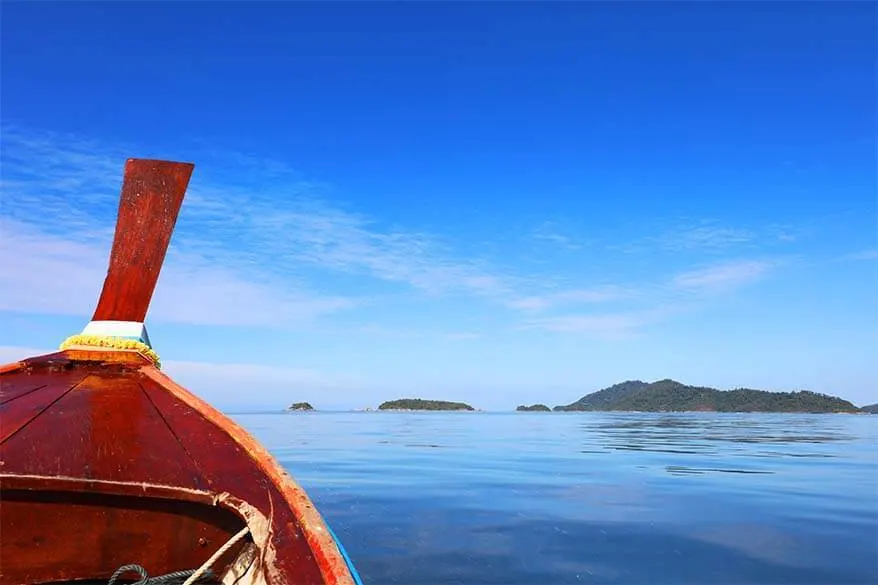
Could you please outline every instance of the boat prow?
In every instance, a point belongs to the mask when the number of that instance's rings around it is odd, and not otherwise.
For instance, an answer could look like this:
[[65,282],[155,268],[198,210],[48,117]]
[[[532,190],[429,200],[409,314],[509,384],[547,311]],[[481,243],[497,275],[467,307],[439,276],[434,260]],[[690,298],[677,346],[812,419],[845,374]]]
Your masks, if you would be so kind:
[[65,340],[61,351],[0,366],[0,585],[128,582],[137,581],[155,585],[222,583],[226,585],[354,585],[361,582],[340,544],[306,494],[257,440],[234,422],[162,373],[143,324],[193,167],[188,164],[146,160],[127,161],[109,271],[93,318],[81,334]]

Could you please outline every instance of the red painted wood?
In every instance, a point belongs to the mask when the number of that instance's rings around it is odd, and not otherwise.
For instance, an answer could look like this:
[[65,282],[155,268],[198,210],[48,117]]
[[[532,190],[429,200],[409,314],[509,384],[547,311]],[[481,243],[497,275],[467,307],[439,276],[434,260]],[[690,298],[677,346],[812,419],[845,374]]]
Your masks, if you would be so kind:
[[[0,455],[0,460],[8,452],[6,444],[8,440],[39,417],[46,414],[48,407],[61,398],[85,378],[85,372],[73,372],[52,376],[44,374],[33,377],[25,375],[18,375],[22,379],[22,383],[8,383],[6,375],[3,380],[11,395],[17,398],[4,402],[0,407]],[[24,390],[32,389],[35,381],[39,389],[28,392]],[[51,411],[49,418],[53,418]]]
[[165,256],[176,221],[194,166],[190,164],[153,160],[129,159],[126,164],[114,240],[110,257],[109,270],[92,320],[144,321]]
[[69,348],[65,350],[26,359],[19,363],[19,367],[32,373],[37,371],[46,373],[66,371],[74,368],[97,367],[119,371],[133,371],[138,367],[151,364],[150,360],[134,350],[119,350],[96,347],[90,347],[86,349]]
[[[34,475],[56,475],[120,481],[144,482],[195,488],[206,487],[207,483],[171,429],[141,388],[139,374],[93,373],[54,404],[52,408],[33,420],[2,445],[3,470]],[[28,401],[26,396],[10,404]]]
[[23,372],[18,374],[13,384],[12,373],[0,375],[0,406],[51,385],[66,384],[73,385],[85,377],[85,372],[68,372],[60,376],[56,373],[31,373]]
[[[8,505],[8,474],[37,475],[93,480],[164,484],[158,490],[166,494],[176,486],[227,493],[255,509],[270,522],[271,585],[351,585],[353,581],[333,541],[305,493],[295,485],[253,438],[226,418],[130,353],[74,350],[25,361],[22,367],[4,373],[0,379],[16,393],[45,376],[56,376],[58,381],[6,403],[6,412],[24,412],[28,400],[46,390],[63,396],[0,446],[0,497],[4,512],[0,535],[0,549],[17,551],[28,542],[50,542],[62,546],[49,531],[58,523],[90,533],[82,536],[61,530],[66,539],[80,543],[55,555],[63,561],[31,559],[27,563],[14,554],[0,559],[0,585],[20,585],[23,575],[57,578],[105,578],[105,568],[99,564],[119,560],[103,551],[107,541],[124,550],[134,550],[169,533],[192,535],[196,527],[146,505],[133,505],[134,511],[105,502],[106,510],[84,509],[59,494],[78,497],[74,488],[54,489],[48,486],[25,503]],[[186,556],[190,541],[173,538],[157,554],[147,553],[152,574],[174,570],[194,556]],[[85,558],[89,553],[91,561],[75,564],[76,571],[59,569],[72,558]],[[82,492],[100,491],[100,497],[107,495],[103,485]],[[32,528],[24,527],[28,517],[37,519]],[[75,379],[88,376],[70,391]],[[53,502],[40,501],[54,492]],[[186,497],[176,503],[195,504]],[[145,487],[140,497],[150,499]]]
[[[269,484],[283,497],[279,503],[272,497],[269,502],[269,518],[277,518],[276,510],[281,507],[289,511],[295,519],[294,522],[302,532],[306,545],[310,550],[326,585],[354,585],[353,578],[341,553],[322,518],[304,491],[278,463],[264,447],[244,429],[205,402],[183,388],[153,367],[144,367],[140,369],[144,376],[152,380],[169,395],[182,404],[196,411],[204,420],[232,438],[235,443],[245,451]],[[278,540],[275,535],[279,533],[280,520],[272,520],[271,532],[273,544]],[[296,573],[286,567],[273,581],[283,581]],[[282,559],[286,553],[286,549],[278,549],[277,558]]]
[[143,384],[144,389],[169,423],[176,429],[179,437],[189,452],[198,454],[197,463],[199,468],[208,479],[211,491],[228,492],[254,506],[267,516],[273,513],[273,541],[276,548],[284,553],[275,561],[281,571],[296,576],[296,585],[319,585],[324,583],[314,558],[292,511],[284,503],[284,497],[276,486],[270,481],[256,463],[229,434],[208,421],[196,410],[171,396],[158,384],[148,381]]
[[[0,549],[0,582],[7,584],[36,583],[80,579],[84,576],[105,580],[120,566],[134,562],[143,565],[154,576],[174,571],[197,568],[245,524],[229,510],[185,501],[82,492],[27,491],[8,489],[4,482],[0,497],[3,512],[0,516],[0,530],[3,545]],[[220,572],[231,559],[227,557],[214,568]]]

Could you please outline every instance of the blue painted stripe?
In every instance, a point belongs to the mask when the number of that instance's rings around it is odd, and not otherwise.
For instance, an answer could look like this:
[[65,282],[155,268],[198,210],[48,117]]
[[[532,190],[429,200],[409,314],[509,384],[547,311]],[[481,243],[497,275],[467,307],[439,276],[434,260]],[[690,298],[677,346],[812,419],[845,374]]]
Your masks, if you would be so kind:
[[326,525],[330,534],[335,542],[344,559],[356,585],[364,585],[354,565],[341,542],[332,529],[327,523]]

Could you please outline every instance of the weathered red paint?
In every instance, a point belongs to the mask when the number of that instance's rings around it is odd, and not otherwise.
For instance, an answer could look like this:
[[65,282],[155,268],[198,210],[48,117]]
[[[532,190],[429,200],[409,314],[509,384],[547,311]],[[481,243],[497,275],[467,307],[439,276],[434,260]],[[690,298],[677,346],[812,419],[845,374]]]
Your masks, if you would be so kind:
[[[153,575],[197,567],[244,525],[251,527],[251,542],[241,542],[221,559],[218,573],[232,562],[239,551],[257,547],[267,585],[353,585],[353,579],[325,524],[305,493],[254,438],[228,418],[157,370],[148,359],[134,351],[78,347],[0,367],[0,575],[0,585],[106,578],[123,563],[140,562]],[[109,274],[94,319],[140,320],[146,312],[192,166],[158,161],[128,161]]]
[[114,240],[110,257],[109,268],[93,320],[144,321],[160,272],[183,199],[194,168],[192,164],[130,158],[126,163]]

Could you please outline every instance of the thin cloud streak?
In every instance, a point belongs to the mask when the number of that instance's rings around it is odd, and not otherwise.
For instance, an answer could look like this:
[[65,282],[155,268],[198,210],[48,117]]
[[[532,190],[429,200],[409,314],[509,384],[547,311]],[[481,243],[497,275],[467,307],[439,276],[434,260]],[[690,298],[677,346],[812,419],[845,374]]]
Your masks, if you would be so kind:
[[870,249],[845,255],[841,258],[844,260],[865,261],[878,260],[878,249]]
[[563,305],[597,303],[603,303],[633,298],[639,294],[631,288],[611,285],[589,289],[572,290],[518,298],[509,302],[510,307],[529,312],[540,312]]
[[673,278],[672,285],[682,290],[693,292],[725,292],[760,280],[776,265],[772,262],[756,260],[741,260],[720,263],[680,274]]
[[[622,311],[611,317],[546,315],[542,321],[532,316],[589,305],[638,301],[655,306],[667,302],[667,288],[660,284],[575,286],[565,289],[549,288],[556,275],[525,276],[456,254],[450,243],[429,234],[388,228],[372,218],[340,208],[317,196],[318,189],[284,164],[231,153],[220,159],[216,152],[212,163],[196,168],[149,317],[177,323],[285,327],[368,306],[381,307],[382,298],[314,291],[309,284],[324,274],[360,277],[397,285],[428,298],[455,296],[481,300],[513,312],[513,323],[524,316],[528,326],[553,331],[634,331],[642,320]],[[67,136],[29,133],[3,127],[4,179],[0,212],[0,260],[6,268],[0,279],[0,311],[84,315],[91,311],[105,273],[124,157],[123,151]],[[760,279],[771,266],[761,261],[741,261],[683,273],[671,279],[671,290],[714,295]],[[711,245],[718,248],[746,241],[750,234],[707,224],[677,234],[688,247]],[[547,222],[541,235],[559,244],[563,243]],[[178,153],[181,160],[199,159]]]
[[[206,259],[234,266],[259,265],[261,269],[284,279],[308,266],[404,284],[430,295],[453,294],[472,294],[490,299],[514,297],[516,288],[527,284],[524,279],[499,272],[474,261],[455,258],[435,238],[422,234],[382,229],[369,218],[333,207],[314,196],[309,186],[280,163],[266,163],[266,174],[253,176],[248,187],[214,183],[209,172],[195,173],[171,248],[184,249]],[[22,132],[4,129],[4,174],[8,177],[3,186],[3,216],[25,224],[38,224],[48,233],[65,233],[74,244],[87,240],[107,239],[112,232],[109,216],[115,212],[123,160],[123,153],[66,137],[47,134],[34,138]],[[63,218],[63,224],[52,222],[52,218]]]
[[552,332],[575,334],[600,340],[623,341],[641,336],[645,327],[659,323],[671,315],[672,311],[662,308],[658,309],[608,313],[572,314],[535,319],[528,322],[525,328],[538,329]]
[[[163,268],[150,311],[149,319],[186,324],[217,325],[289,326],[324,315],[353,308],[365,302],[361,299],[293,292],[237,274],[221,266],[211,265],[196,256],[176,254]],[[109,251],[109,241],[104,245],[73,241],[43,233],[14,221],[1,219],[0,232],[4,245],[0,246],[0,265],[5,267],[0,273],[0,311],[70,315],[86,317],[93,311],[105,276]]]
[[627,244],[617,245],[613,244],[608,247],[630,253],[647,253],[664,252],[672,254],[685,254],[712,255],[729,253],[735,251],[742,253],[747,250],[754,250],[774,246],[785,246],[797,241],[798,237],[790,226],[774,224],[747,227],[724,225],[715,220],[702,220],[685,219],[666,223],[660,227],[661,231],[656,235],[649,235]]
[[553,222],[549,221],[544,221],[534,231],[531,236],[534,240],[548,242],[554,244],[559,247],[568,250],[578,250],[582,248],[581,244],[575,242],[573,238],[563,234],[559,231]]

